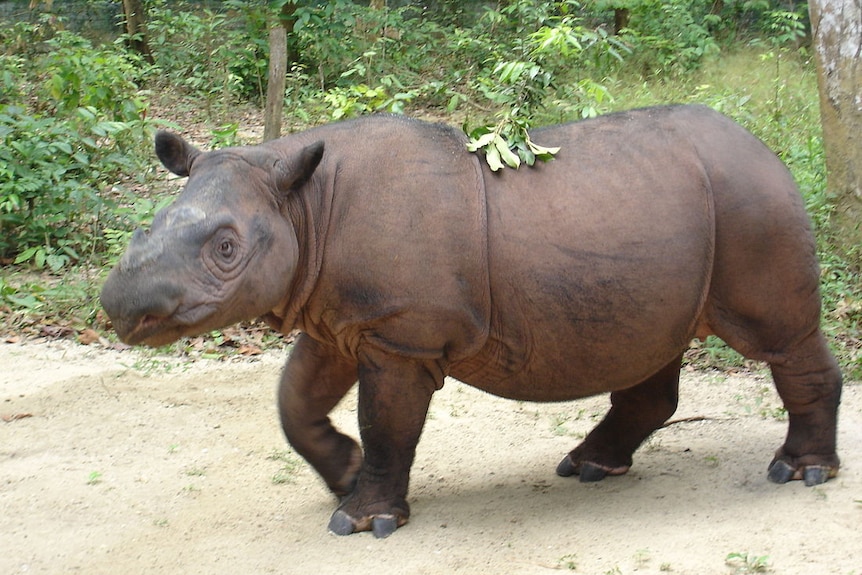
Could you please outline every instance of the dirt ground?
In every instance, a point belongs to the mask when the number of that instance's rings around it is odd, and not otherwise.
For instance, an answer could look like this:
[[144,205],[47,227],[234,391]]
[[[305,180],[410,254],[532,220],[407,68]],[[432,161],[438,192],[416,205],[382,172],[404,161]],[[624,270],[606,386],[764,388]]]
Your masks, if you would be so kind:
[[[786,428],[767,374],[684,373],[679,418],[694,418],[662,429],[639,451],[630,474],[589,486],[554,475],[555,466],[606,409],[606,397],[564,404],[527,404],[495,398],[451,380],[435,397],[412,474],[412,521],[385,541],[366,533],[339,539],[325,530],[335,502],[310,468],[287,448],[278,424],[274,395],[284,352],[270,352],[251,360],[182,362],[141,352],[57,343],[0,345],[0,573],[257,574],[401,573],[420,574],[537,574],[564,571],[589,574],[668,573],[701,575],[754,572],[763,566],[777,574],[862,574],[862,384],[846,385],[840,423],[841,475],[823,486],[808,489],[798,482],[780,487],[766,482],[765,469]],[[356,435],[355,396],[340,405],[333,419]]]

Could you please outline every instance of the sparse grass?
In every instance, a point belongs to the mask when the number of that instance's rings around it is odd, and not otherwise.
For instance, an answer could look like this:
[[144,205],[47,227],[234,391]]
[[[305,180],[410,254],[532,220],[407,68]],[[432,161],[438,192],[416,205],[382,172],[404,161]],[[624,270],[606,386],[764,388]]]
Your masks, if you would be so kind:
[[269,456],[266,457],[267,460],[279,462],[281,466],[272,476],[272,483],[276,485],[289,484],[293,483],[302,464],[302,460],[293,452],[287,449],[274,449]]
[[771,385],[764,383],[753,395],[740,393],[736,395],[734,399],[742,409],[746,415],[757,415],[764,419],[774,419],[778,421],[787,421],[787,410],[780,404],[780,400]]
[[635,553],[634,560],[636,569],[644,569],[651,560],[651,553],[649,549],[640,549]]
[[201,492],[201,488],[193,484],[189,484],[182,488],[182,493],[189,495],[196,495]]

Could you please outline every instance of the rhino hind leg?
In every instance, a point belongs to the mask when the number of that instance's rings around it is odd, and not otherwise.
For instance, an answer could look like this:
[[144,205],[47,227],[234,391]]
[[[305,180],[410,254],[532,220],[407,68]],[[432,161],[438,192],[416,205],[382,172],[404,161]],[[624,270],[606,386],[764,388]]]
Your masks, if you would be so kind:
[[609,475],[620,475],[626,473],[632,464],[632,454],[650,434],[664,424],[677,409],[679,376],[682,359],[680,355],[651,377],[636,386],[611,393],[611,408],[604,418],[588,435],[583,441],[560,462],[556,471],[559,476],[578,475],[582,483],[598,481]]
[[[837,417],[842,385],[841,372],[819,327],[819,298],[800,299],[796,294],[804,290],[781,291],[781,285],[772,285],[768,291],[771,297],[745,301],[742,297],[727,298],[730,289],[724,292],[725,301],[732,299],[735,304],[747,304],[747,314],[735,313],[729,310],[746,305],[728,305],[709,314],[712,331],[745,357],[766,362],[770,367],[776,389],[788,414],[788,431],[784,444],[777,451],[768,469],[768,479],[776,483],[785,483],[791,480],[803,480],[809,486],[822,483],[837,474],[840,463],[836,451]],[[802,282],[785,280],[791,287]],[[816,275],[810,282],[816,286]]]
[[840,463],[836,451],[837,412],[840,401],[842,378],[837,362],[828,350],[827,344],[821,332],[817,329],[794,348],[793,353],[771,364],[772,375],[778,392],[788,413],[789,426],[784,444],[777,451],[768,469],[768,478],[775,483],[784,483],[791,480],[802,480],[809,486],[820,484],[837,475]]

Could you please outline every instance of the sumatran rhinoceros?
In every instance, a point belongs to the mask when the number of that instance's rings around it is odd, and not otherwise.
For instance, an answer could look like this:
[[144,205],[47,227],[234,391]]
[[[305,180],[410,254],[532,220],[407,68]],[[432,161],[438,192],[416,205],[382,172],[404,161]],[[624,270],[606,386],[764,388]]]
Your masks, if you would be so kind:
[[[448,375],[493,394],[518,400],[553,402],[610,392],[611,408],[605,418],[557,467],[557,474],[593,481],[628,471],[634,450],[676,411],[681,357],[692,339],[715,334],[746,357],[767,362],[789,417],[789,432],[769,467],[768,478],[780,484],[797,478],[812,486],[837,474],[836,427],[842,377],[819,328],[820,302],[815,245],[799,192],[786,168],[759,140],[725,117],[701,106],[673,106],[637,110],[535,131],[536,142],[561,148],[554,162],[492,173],[481,157],[465,150],[465,137],[453,128],[397,117],[371,117],[319,127],[260,145],[201,152],[178,136],[161,131],[154,140],[157,155],[170,172],[190,178],[178,200],[157,214],[149,231],[136,231],[126,253],[108,278],[100,298],[122,341],[155,345],[259,316],[280,332],[300,331],[281,377],[278,401],[283,429],[289,441],[341,499],[328,527],[340,535],[369,530],[384,537],[409,520],[408,477],[431,397]],[[333,427],[327,414],[357,381],[362,447]]]

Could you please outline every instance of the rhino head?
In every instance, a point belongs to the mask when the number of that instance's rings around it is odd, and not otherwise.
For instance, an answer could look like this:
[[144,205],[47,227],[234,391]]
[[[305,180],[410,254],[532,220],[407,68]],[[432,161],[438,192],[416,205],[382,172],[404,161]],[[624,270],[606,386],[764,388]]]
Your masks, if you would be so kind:
[[296,270],[299,253],[297,235],[284,207],[290,193],[309,179],[323,156],[322,141],[288,153],[269,146],[230,148],[203,153],[177,135],[162,131],[155,138],[156,155],[170,172],[189,178],[177,201],[157,213],[149,230],[136,230],[124,255],[109,275],[101,293],[101,302],[122,341],[132,344],[164,345],[184,336],[205,332],[266,314],[284,302]]

